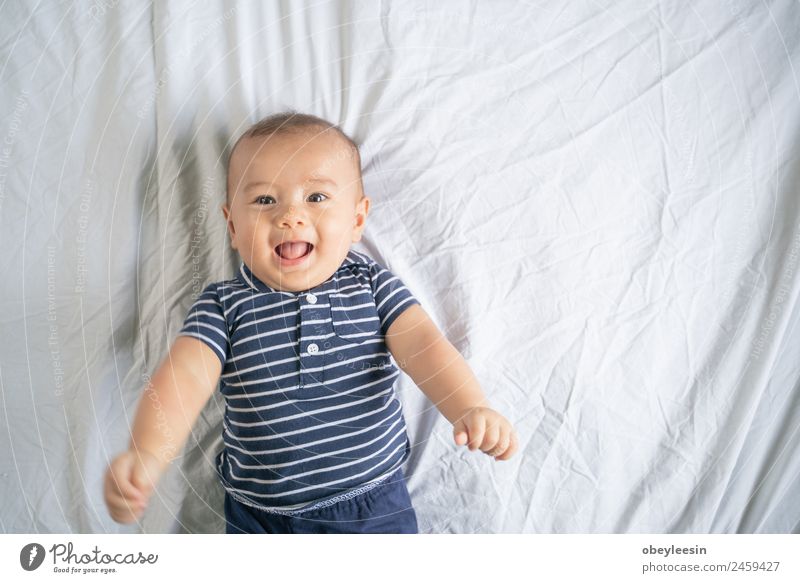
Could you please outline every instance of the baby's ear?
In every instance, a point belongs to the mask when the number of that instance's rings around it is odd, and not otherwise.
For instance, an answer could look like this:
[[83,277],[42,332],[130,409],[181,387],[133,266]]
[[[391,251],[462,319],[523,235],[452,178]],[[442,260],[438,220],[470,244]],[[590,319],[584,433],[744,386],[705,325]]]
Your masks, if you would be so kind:
[[227,226],[231,242],[231,247],[235,250],[237,249],[236,242],[236,237],[235,228],[231,219],[230,218],[230,212],[227,206],[227,203],[224,203],[221,208],[226,221]]
[[366,219],[369,213],[370,199],[363,195],[361,199],[357,204],[356,209],[354,228],[352,240],[353,242],[357,242],[361,240],[361,235],[365,227]]
[[362,194],[362,198],[359,202],[359,209],[363,214],[365,220],[369,212],[371,201],[371,199]]

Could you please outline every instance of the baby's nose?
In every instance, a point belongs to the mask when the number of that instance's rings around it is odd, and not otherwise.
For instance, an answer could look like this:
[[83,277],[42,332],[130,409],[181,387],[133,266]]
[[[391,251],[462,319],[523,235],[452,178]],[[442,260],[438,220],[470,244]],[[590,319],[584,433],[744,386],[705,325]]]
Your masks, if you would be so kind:
[[301,219],[297,213],[295,206],[290,206],[289,208],[283,216],[281,222],[287,224],[292,224],[297,223],[301,221]]

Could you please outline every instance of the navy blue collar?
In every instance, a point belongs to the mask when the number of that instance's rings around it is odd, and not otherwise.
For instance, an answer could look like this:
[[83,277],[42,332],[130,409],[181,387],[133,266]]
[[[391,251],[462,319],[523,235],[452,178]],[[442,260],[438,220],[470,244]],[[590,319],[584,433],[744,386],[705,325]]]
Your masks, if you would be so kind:
[[247,265],[242,261],[237,274],[237,278],[244,284],[253,290],[265,293],[287,293],[293,295],[295,294],[292,292],[282,292],[282,290],[276,290],[264,283],[256,277]]
[[[310,290],[295,292],[275,289],[264,283],[254,275],[250,268],[242,261],[237,274],[237,278],[242,283],[251,289],[264,293],[280,293],[295,296],[305,293]],[[338,270],[354,264],[367,264],[368,260],[365,256],[350,249]],[[327,281],[320,284],[316,287],[324,286],[327,282],[335,279],[336,273]]]

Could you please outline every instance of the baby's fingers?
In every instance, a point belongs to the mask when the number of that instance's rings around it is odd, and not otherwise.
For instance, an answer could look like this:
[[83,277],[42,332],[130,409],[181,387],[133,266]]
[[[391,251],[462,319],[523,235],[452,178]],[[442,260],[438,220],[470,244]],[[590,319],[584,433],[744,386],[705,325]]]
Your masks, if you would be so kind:
[[510,436],[509,432],[505,431],[506,432],[500,432],[498,437],[491,448],[485,451],[486,454],[496,458],[507,450],[510,444]]
[[144,494],[132,484],[130,479],[131,469],[131,455],[124,454],[112,462],[106,472],[104,483],[104,497],[110,515],[116,522],[123,523],[133,522],[143,512],[147,502]]
[[128,523],[132,522],[140,517],[144,511],[146,503],[137,503],[127,499],[115,495],[107,499],[107,505],[109,510],[109,514],[117,523]]
[[506,447],[502,442],[502,433],[500,427],[496,424],[487,427],[485,431],[484,438],[480,449],[488,455],[496,455],[505,451]]
[[132,468],[134,461],[131,456],[123,455],[114,460],[107,470],[105,478],[105,487],[106,497],[108,497],[116,495],[124,499],[129,499],[138,502],[144,502],[145,498],[142,492],[131,482]]
[[518,440],[516,432],[512,431],[510,436],[509,445],[505,452],[495,457],[496,461],[504,461],[509,459],[517,451],[518,447]]
[[459,446],[464,445],[468,440],[468,435],[467,428],[463,420],[458,420],[454,425],[453,431],[455,443]]
[[473,451],[480,448],[483,441],[486,428],[486,420],[481,414],[465,419],[465,423],[468,429],[468,434],[469,440],[467,444],[469,450]]
[[146,502],[141,497],[129,496],[125,496],[115,489],[111,488],[105,492],[105,499],[109,514],[116,522],[123,523],[128,523],[133,521],[142,514],[146,506]]

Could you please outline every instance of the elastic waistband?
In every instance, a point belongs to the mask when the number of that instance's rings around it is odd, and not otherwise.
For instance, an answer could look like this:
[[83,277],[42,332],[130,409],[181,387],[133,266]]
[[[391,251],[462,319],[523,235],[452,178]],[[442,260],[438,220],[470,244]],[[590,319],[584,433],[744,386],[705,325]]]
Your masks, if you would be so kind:
[[297,516],[311,511],[330,506],[337,503],[354,497],[364,493],[380,485],[400,472],[400,468],[395,468],[385,475],[356,489],[334,497],[310,503],[312,505],[295,510],[288,510],[271,507],[266,507],[258,505],[236,493],[229,490],[224,482],[223,483],[227,494],[239,502],[263,512],[287,516]]

